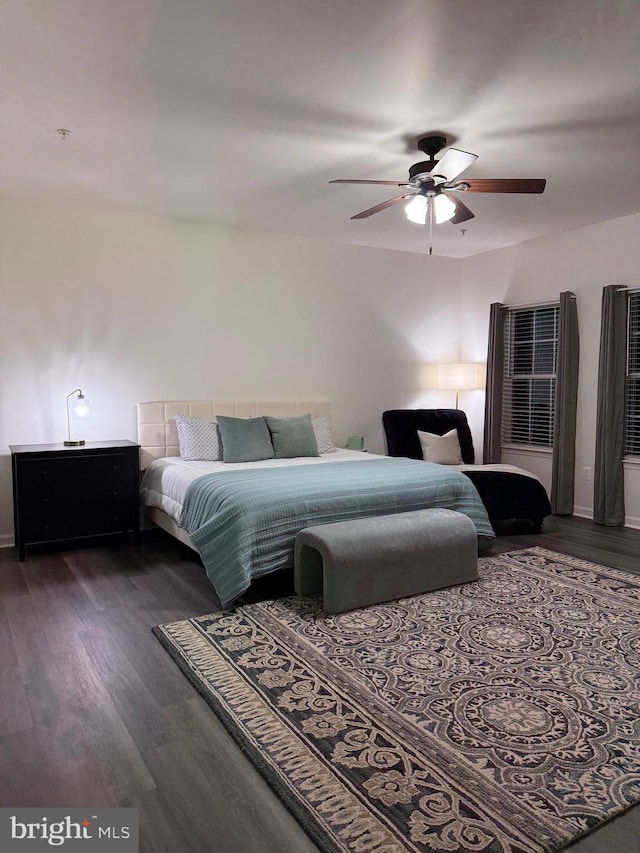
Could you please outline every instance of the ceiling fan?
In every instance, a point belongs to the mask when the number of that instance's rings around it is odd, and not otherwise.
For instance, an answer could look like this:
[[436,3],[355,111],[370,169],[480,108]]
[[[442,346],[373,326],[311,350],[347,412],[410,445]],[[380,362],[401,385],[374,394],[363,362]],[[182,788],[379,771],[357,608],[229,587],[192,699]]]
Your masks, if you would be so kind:
[[436,224],[448,221],[455,225],[474,218],[474,213],[459,199],[459,194],[465,192],[500,193],[543,193],[546,183],[545,179],[457,179],[476,160],[477,155],[450,147],[438,161],[434,156],[446,146],[446,137],[439,135],[428,135],[418,141],[418,148],[430,158],[410,166],[408,181],[337,179],[329,183],[372,184],[394,186],[406,188],[407,192],[382,202],[351,217],[351,219],[363,219],[401,202],[409,200],[404,211],[410,220],[419,224],[429,224],[430,236],[434,220]]

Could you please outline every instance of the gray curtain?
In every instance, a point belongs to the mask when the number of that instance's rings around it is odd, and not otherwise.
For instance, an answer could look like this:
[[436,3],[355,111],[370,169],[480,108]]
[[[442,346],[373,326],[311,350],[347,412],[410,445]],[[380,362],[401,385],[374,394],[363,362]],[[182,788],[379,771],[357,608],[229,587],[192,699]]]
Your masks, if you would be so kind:
[[489,334],[487,362],[485,408],[483,460],[484,464],[501,463],[501,427],[503,392],[504,350],[504,329],[507,310],[502,303],[493,303],[490,307]]
[[572,515],[574,502],[575,460],[575,448],[579,354],[579,333],[576,298],[573,293],[568,291],[560,293],[558,350],[552,471],[551,502],[554,513],[560,515]]
[[594,522],[610,526],[623,526],[625,517],[623,468],[626,353],[626,289],[612,284],[603,289],[598,381],[595,458],[594,471]]

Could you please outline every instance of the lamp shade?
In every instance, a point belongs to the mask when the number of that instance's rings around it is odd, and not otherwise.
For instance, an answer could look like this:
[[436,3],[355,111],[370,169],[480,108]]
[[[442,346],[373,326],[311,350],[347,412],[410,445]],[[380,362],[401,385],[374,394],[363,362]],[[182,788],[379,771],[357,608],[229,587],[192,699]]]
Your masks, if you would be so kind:
[[452,200],[447,196],[442,194],[435,197],[434,202],[434,211],[436,224],[441,224],[452,219],[456,211],[456,206]]
[[478,378],[479,365],[475,363],[459,363],[455,364],[442,364],[438,365],[438,388],[442,390],[475,390],[481,387]]
[[90,413],[90,401],[80,392],[77,397],[73,399],[71,406],[72,415],[77,418],[86,418]]
[[417,194],[409,201],[405,207],[405,213],[408,219],[414,223],[424,225],[426,221],[428,202],[426,197],[421,194]]

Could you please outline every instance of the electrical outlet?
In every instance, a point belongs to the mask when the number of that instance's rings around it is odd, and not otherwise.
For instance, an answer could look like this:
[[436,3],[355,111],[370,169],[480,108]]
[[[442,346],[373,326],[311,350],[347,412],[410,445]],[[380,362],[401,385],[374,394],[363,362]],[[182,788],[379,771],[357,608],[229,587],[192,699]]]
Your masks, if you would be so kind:
[[583,478],[586,480],[590,481],[592,478],[592,468],[586,465],[583,469]]

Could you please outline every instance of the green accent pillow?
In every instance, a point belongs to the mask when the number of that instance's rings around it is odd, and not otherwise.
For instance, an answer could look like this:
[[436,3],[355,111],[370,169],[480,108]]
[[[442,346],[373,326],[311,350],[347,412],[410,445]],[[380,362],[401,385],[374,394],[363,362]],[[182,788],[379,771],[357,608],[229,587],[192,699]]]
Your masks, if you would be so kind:
[[274,452],[269,430],[264,417],[248,418],[238,418],[216,415],[222,443],[222,461],[230,463],[249,462],[273,458]]
[[320,456],[310,413],[295,417],[278,418],[266,416],[265,420],[271,435],[271,441],[273,446],[275,458],[314,457]]

